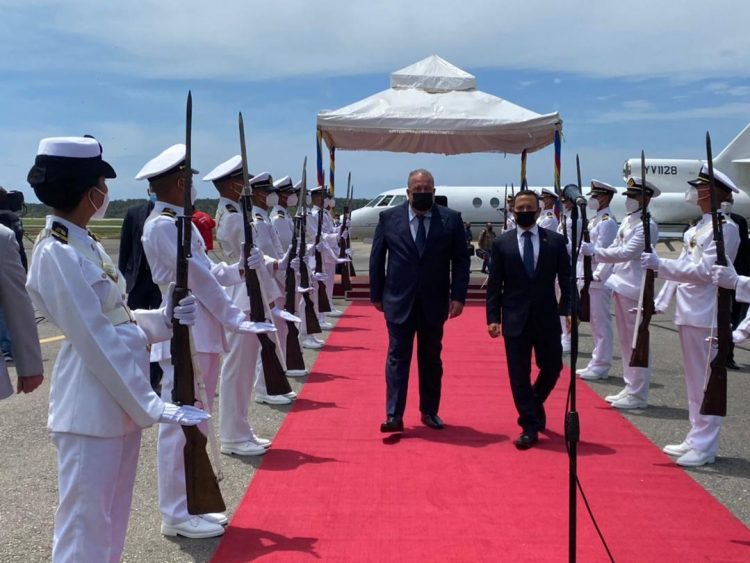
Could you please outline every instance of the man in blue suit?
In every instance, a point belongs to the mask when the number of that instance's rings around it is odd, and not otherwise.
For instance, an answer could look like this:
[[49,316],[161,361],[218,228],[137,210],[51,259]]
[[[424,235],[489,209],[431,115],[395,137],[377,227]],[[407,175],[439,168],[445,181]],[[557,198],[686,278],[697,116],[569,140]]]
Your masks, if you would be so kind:
[[434,203],[435,188],[433,175],[428,170],[418,169],[409,174],[407,186],[408,202],[382,212],[374,236],[370,258],[370,299],[374,306],[385,314],[389,336],[389,345],[386,366],[386,420],[381,426],[381,432],[399,432],[403,430],[403,415],[405,408],[410,365],[415,333],[417,342],[421,421],[433,429],[443,429],[444,423],[438,415],[441,392],[442,364],[441,357],[443,327],[446,320],[461,315],[468,287],[470,262],[460,213]]
[[[510,384],[522,434],[514,443],[518,449],[528,449],[538,441],[538,432],[543,431],[546,425],[545,401],[555,386],[562,369],[562,356],[560,316],[565,316],[570,324],[570,287],[571,265],[564,237],[557,233],[537,226],[536,221],[540,213],[539,198],[534,191],[525,190],[516,194],[514,212],[517,226],[497,237],[493,243],[490,274],[487,286],[486,313],[489,333],[492,338],[499,337],[501,324],[505,345]],[[531,382],[532,348],[539,372],[533,386]],[[555,292],[556,281],[562,291],[559,304]]]

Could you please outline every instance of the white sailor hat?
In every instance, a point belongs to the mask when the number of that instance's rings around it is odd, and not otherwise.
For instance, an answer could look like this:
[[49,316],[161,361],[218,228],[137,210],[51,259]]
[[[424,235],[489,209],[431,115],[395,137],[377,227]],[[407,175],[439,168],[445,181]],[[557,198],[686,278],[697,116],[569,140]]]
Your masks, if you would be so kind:
[[293,188],[295,192],[300,191],[302,187],[302,180],[300,179],[294,184]]
[[541,194],[540,197],[542,198],[550,196],[556,198],[554,199],[558,199],[558,196],[552,188],[543,187],[541,190]]
[[[151,180],[155,180],[172,173],[184,169],[184,163],[186,155],[186,146],[182,143],[171,146],[145,164],[135,177],[136,181],[146,179]],[[198,170],[192,169],[192,174],[197,174]]]
[[[203,181],[219,181],[224,179],[242,175],[242,158],[240,155],[236,155],[215,167],[213,170],[203,177]],[[253,178],[251,174],[249,178]]]
[[617,189],[613,186],[604,182],[593,179],[591,181],[591,190],[588,195],[611,195],[617,193]]
[[[625,196],[636,195],[634,196],[640,195],[644,191],[643,180],[639,177],[634,176],[627,179],[627,187],[624,193]],[[658,197],[661,193],[660,189],[655,186],[654,184],[647,180],[645,182],[645,192],[653,198]]]
[[308,193],[313,194],[319,194],[325,196],[327,195],[327,186],[323,185],[319,185],[315,187],[308,190]]
[[59,137],[45,138],[40,141],[34,164],[27,176],[27,180],[31,186],[35,187],[71,178],[90,181],[91,185],[95,185],[100,177],[115,178],[116,174],[111,165],[102,159],[102,147],[96,139],[90,136],[83,137]]
[[[739,189],[727,175],[715,168],[713,169],[715,185],[718,187],[730,192],[739,193]],[[688,184],[697,187],[704,186],[710,183],[710,178],[708,169],[708,165],[704,163],[696,179],[688,181]]]
[[267,172],[262,172],[252,178],[249,182],[249,184],[252,190],[259,189],[263,191],[272,192],[278,191],[274,186],[272,176]]
[[277,190],[285,192],[290,192],[294,191],[294,185],[290,176],[284,176],[284,177],[274,182],[274,186]]

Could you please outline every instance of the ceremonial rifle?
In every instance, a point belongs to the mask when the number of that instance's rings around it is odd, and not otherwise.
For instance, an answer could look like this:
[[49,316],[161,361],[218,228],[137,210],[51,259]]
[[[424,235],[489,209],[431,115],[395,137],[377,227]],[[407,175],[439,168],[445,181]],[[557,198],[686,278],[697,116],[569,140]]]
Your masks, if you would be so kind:
[[[583,284],[580,291],[579,302],[578,317],[582,322],[590,322],[590,286],[593,279],[592,266],[592,256],[583,256]],[[586,206],[582,205],[580,207],[581,216],[582,234],[582,240],[588,244],[590,241],[590,235],[589,231]],[[582,184],[579,157],[576,154],[577,177],[579,190],[582,194]]]
[[[315,240],[315,272],[319,274],[323,274],[323,262],[321,253],[318,247],[322,239],[322,227],[324,212],[325,187],[323,185],[323,189],[318,214],[317,230]],[[321,281],[317,281],[318,287],[318,311],[323,314],[332,310],[328,297],[325,283]],[[331,279],[328,283],[332,283]]]
[[[346,198],[343,209],[343,215],[339,233],[339,258],[343,259],[347,259],[347,244],[343,234],[346,228],[347,222],[347,216],[349,208],[349,201],[351,189],[351,172],[348,173]],[[352,289],[349,266],[349,262],[345,262],[341,264],[341,284],[344,292],[348,291]]]
[[[196,515],[214,512],[223,512],[226,508],[221,492],[206,449],[207,439],[198,426],[181,426],[185,437],[185,445],[183,450],[185,473],[187,509],[190,514]],[[188,279],[189,258],[191,258],[192,230],[192,212],[191,189],[192,183],[191,150],[192,98],[190,91],[187,99],[186,122],[186,153],[184,165],[185,194],[183,212],[176,220],[177,232],[177,252],[175,286],[172,297],[174,305],[189,294]],[[178,405],[195,405],[195,374],[192,356],[192,341],[189,327],[181,324],[173,316],[172,321],[173,335],[171,341],[171,360],[174,370],[174,382],[171,400]]]
[[[352,184],[347,206],[348,212],[346,215],[349,223],[351,224],[351,215],[354,189],[354,185]],[[355,277],[356,273],[354,265],[353,257],[349,255],[350,261],[346,264],[348,267],[350,278]],[[349,250],[351,249],[351,233],[348,234],[350,235],[346,237],[346,249]]]
[[[307,290],[310,286],[309,273],[306,261],[306,255],[307,206],[306,204],[307,190],[306,157],[303,164],[302,179],[302,184],[299,202],[295,218],[296,226],[299,230],[299,251],[300,273],[300,287]],[[309,292],[305,291],[302,295],[304,303],[304,308],[306,328],[306,334],[318,334],[322,332],[317,315],[314,304]]]
[[[717,291],[717,352],[710,364],[710,372],[705,388],[700,414],[726,417],[727,403],[727,360],[729,356],[732,339],[731,316],[732,290],[719,287]],[[713,238],[716,249],[716,263],[721,266],[728,266],[728,261],[726,256],[723,233],[723,219],[719,208],[714,174],[711,141],[708,131],[706,137],[707,162],[709,174],[709,186],[711,198],[711,207],[713,234]]]
[[[258,275],[256,271],[247,267],[247,261],[254,246],[251,220],[252,214],[252,192],[249,182],[244,124],[241,112],[239,118],[239,129],[242,161],[243,189],[241,200],[241,206],[243,218],[244,235],[243,254],[242,258],[245,271],[245,281],[246,289],[250,303],[250,320],[259,323],[267,322],[266,311],[266,304]],[[286,377],[285,370],[277,353],[276,342],[267,334],[260,332],[257,336],[261,345],[261,362],[268,395],[283,395],[292,391],[291,387]],[[247,366],[254,371],[255,366]]]
[[[654,290],[655,272],[647,268],[643,273],[636,319],[636,330],[633,337],[631,357],[629,363],[630,367],[636,367],[647,368],[649,364],[650,344],[650,336],[649,327],[654,311]],[[648,199],[646,191],[646,172],[645,155],[643,150],[641,154],[642,210],[642,221],[644,241],[644,253],[652,253],[652,248],[650,221],[650,213],[648,209]]]

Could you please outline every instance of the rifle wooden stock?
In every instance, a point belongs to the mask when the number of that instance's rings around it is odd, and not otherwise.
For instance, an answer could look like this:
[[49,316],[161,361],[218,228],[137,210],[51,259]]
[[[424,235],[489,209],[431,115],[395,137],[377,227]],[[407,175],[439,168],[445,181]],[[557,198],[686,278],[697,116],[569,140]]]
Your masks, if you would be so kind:
[[630,367],[648,368],[649,364],[650,342],[650,331],[649,329],[652,316],[654,312],[654,288],[655,274],[653,270],[645,270],[642,284],[641,298],[638,307],[639,307],[638,314],[640,320],[636,329],[635,343],[632,349],[629,364]]

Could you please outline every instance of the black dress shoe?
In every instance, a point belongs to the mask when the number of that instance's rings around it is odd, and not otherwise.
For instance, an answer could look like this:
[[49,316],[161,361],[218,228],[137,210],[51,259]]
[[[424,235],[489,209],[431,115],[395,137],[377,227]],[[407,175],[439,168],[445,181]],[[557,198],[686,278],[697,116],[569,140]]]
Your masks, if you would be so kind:
[[389,416],[385,422],[380,425],[380,431],[383,433],[402,432],[404,428],[402,419],[398,417],[393,417]]
[[532,447],[536,443],[538,442],[538,434],[535,432],[528,432],[524,431],[514,442],[515,447],[520,450],[526,450]]
[[427,414],[421,414],[421,422],[427,426],[435,429],[440,430],[444,428],[444,424],[440,417],[436,414],[431,415]]
[[727,369],[735,370],[739,370],[741,367],[737,364],[733,358],[731,358],[727,360],[726,365]]

